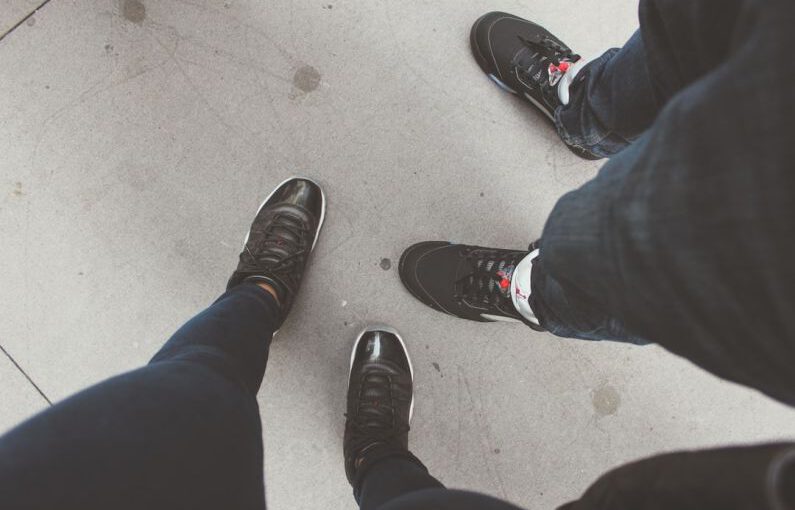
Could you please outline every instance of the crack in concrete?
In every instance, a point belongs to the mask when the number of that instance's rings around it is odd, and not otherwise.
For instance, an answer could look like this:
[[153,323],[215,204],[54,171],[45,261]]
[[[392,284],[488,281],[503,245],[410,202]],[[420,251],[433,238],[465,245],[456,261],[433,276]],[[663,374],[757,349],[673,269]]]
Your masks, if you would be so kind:
[[4,347],[0,344],[0,349],[11,362],[19,371],[30,383],[45,401],[51,406],[52,402],[51,401],[42,390],[32,379]]
[[44,0],[39,6],[34,9],[4,33],[0,35],[0,43],[2,40],[13,32],[34,15],[47,4],[52,0]]

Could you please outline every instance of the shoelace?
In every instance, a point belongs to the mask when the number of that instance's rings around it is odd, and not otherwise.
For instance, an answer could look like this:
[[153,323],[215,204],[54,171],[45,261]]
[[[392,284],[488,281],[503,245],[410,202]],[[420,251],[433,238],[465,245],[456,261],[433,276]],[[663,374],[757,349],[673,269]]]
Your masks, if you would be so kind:
[[[356,416],[345,415],[350,425],[363,436],[363,442],[386,441],[409,431],[409,424],[399,424],[395,412],[395,405],[406,402],[402,399],[398,399],[393,393],[393,376],[376,372],[371,372],[363,375],[358,406]],[[389,388],[382,400],[365,399],[362,395],[370,385]]]
[[544,80],[536,80],[541,86],[550,85],[549,81],[550,77],[550,65],[552,73],[559,72],[561,75],[567,71],[571,63],[578,61],[581,57],[570,50],[565,48],[550,38],[545,38],[537,42],[529,40],[521,36],[517,36],[520,40],[527,48],[536,53],[537,57],[522,68],[529,77],[538,74],[538,69],[548,71],[542,73]]
[[456,292],[454,298],[460,301],[465,300],[476,303],[495,306],[509,300],[508,291],[510,284],[510,279],[504,269],[517,266],[523,255],[519,254],[507,256],[496,252],[483,251],[467,252],[466,258],[474,264],[473,272],[462,277],[453,284]]
[[[294,267],[300,267],[309,249],[306,245],[306,241],[309,231],[302,221],[289,215],[282,213],[275,216],[263,234],[261,243],[256,250],[257,258],[246,245],[246,251],[254,261],[263,265],[267,264],[269,270],[274,273],[278,273],[283,277],[284,283],[294,291],[295,283],[299,275],[295,274]],[[281,252],[288,252],[286,256]]]

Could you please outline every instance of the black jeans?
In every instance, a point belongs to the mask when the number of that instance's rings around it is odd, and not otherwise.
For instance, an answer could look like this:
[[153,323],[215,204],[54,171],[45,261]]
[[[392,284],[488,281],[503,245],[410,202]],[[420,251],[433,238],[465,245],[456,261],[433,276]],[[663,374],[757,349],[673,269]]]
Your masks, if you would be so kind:
[[256,285],[244,284],[221,296],[210,308],[193,318],[173,335],[147,366],[96,385],[42,412],[0,438],[0,508],[12,510],[37,509],[263,509],[265,505],[261,419],[255,396],[262,381],[278,310],[274,298]]

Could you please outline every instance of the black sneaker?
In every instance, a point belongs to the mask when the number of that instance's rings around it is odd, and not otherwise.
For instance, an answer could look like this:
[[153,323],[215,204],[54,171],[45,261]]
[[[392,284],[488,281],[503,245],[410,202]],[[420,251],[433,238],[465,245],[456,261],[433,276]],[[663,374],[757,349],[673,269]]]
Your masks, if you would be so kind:
[[351,359],[347,403],[346,424],[343,444],[346,474],[350,483],[357,489],[357,475],[373,463],[387,456],[399,456],[415,459],[408,449],[409,424],[413,413],[413,368],[404,342],[396,330],[385,326],[373,326],[360,333],[354,345]]
[[510,294],[512,273],[520,261],[536,248],[535,243],[526,251],[507,250],[430,241],[418,243],[405,250],[400,259],[399,272],[402,283],[418,300],[434,309],[457,317],[480,322],[506,321],[511,322],[523,322],[535,330],[544,331],[541,327],[524,318],[514,307]]
[[245,281],[263,281],[276,290],[282,313],[282,319],[287,315],[293,303],[301,281],[308,258],[316,243],[325,216],[325,197],[320,187],[312,181],[304,178],[291,178],[280,184],[262,204],[246,236],[237,269],[232,275],[227,285],[229,289]]
[[[534,105],[554,123],[555,119],[555,112],[562,104],[558,95],[557,87],[565,72],[580,59],[568,46],[544,28],[536,24],[513,15],[501,12],[490,12],[477,20],[471,30],[470,39],[472,52],[481,69],[501,88],[511,93],[521,95]],[[590,160],[601,159],[582,148],[566,144],[576,155]]]

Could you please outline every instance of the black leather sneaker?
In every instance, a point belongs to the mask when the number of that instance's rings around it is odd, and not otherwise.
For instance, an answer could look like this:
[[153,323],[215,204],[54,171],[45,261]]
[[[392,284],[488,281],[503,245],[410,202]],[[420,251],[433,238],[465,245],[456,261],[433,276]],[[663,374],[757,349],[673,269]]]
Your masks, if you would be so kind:
[[408,431],[413,412],[413,369],[404,342],[396,330],[386,326],[372,326],[362,332],[354,343],[350,366],[345,433],[343,443],[346,474],[350,483],[356,488],[357,475],[374,462],[388,456],[400,456],[415,459],[408,449]]
[[[566,72],[581,59],[564,43],[543,27],[514,15],[502,12],[490,12],[478,19],[471,29],[470,40],[472,52],[481,69],[502,89],[525,98],[554,123],[556,109],[563,105],[558,94],[558,86]],[[566,144],[576,155],[591,160],[600,159],[583,148]]]
[[541,327],[524,318],[514,307],[511,295],[511,281],[515,268],[528,254],[536,249],[535,242],[528,251],[519,251],[463,245],[440,241],[418,243],[405,250],[400,259],[399,274],[402,282],[412,295],[431,308],[457,317],[480,322],[506,321],[524,323],[536,330],[543,331]]
[[237,269],[232,275],[227,285],[229,289],[245,281],[262,281],[273,287],[277,293],[283,320],[291,308],[300,285],[308,258],[316,243],[325,216],[325,197],[320,187],[312,181],[304,178],[291,178],[280,184],[262,204],[246,236]]

